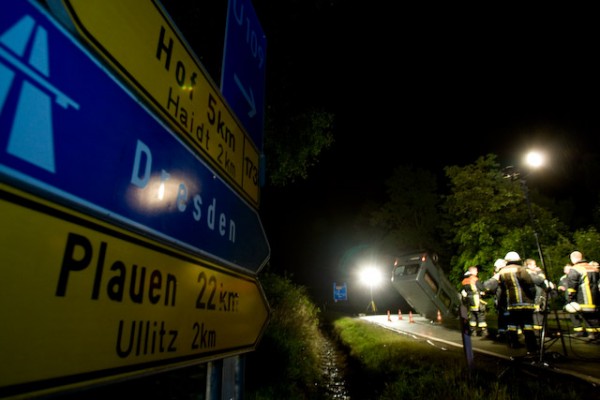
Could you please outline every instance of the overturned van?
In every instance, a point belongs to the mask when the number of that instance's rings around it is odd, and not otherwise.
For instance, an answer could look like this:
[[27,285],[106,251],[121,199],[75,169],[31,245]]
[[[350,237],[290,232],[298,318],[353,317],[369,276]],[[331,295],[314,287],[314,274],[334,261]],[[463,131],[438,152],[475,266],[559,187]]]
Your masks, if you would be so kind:
[[437,255],[426,252],[417,252],[394,257],[391,280],[393,286],[414,310],[428,319],[435,320],[440,316],[444,318],[457,317],[460,304],[460,296],[457,290],[449,281],[437,263]]

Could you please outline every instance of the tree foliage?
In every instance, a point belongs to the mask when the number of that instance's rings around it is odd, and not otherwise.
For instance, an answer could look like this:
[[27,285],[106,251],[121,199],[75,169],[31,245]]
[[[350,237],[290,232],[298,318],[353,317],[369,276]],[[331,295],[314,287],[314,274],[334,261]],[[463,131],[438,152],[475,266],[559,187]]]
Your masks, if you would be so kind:
[[403,166],[399,166],[394,169],[392,176],[385,181],[388,201],[379,208],[371,212],[370,224],[377,227],[383,231],[385,245],[381,246],[399,252],[410,251],[416,249],[435,249],[439,241],[436,236],[439,218],[437,211],[439,203],[439,198],[436,177],[431,172],[418,168]]
[[310,168],[316,164],[322,152],[330,147],[334,142],[333,132],[334,122],[333,114],[323,111],[310,110],[302,113],[288,115],[284,118],[279,118],[275,115],[268,115],[265,138],[266,170],[269,183],[275,186],[283,186],[294,181],[299,178],[306,179]]
[[451,166],[444,168],[450,183],[450,192],[444,199],[443,207],[446,216],[451,222],[451,233],[448,237],[455,246],[456,252],[452,260],[453,269],[451,277],[458,280],[469,265],[492,265],[495,259],[503,256],[502,248],[522,241],[522,231],[511,231],[512,227],[524,225],[526,215],[521,195],[515,182],[503,178],[502,173],[494,155],[479,158],[474,164],[463,167]]
[[270,320],[256,351],[248,355],[248,399],[293,399],[318,398],[318,390],[322,385],[324,377],[320,368],[324,337],[319,328],[319,310],[308,296],[306,287],[294,284],[289,278],[265,271],[261,275],[261,283],[271,308]]
[[510,251],[516,251],[524,258],[535,258],[545,268],[549,278],[555,281],[562,275],[564,266],[569,260],[569,253],[576,249],[582,251],[588,260],[600,260],[600,234],[593,226],[572,232],[549,206],[554,203],[535,191],[530,192],[524,177],[517,175],[509,176],[497,161],[497,155],[489,154],[466,166],[447,166],[444,170],[448,183],[446,192],[441,194],[432,173],[416,168],[398,166],[386,183],[388,198],[382,206],[371,213],[370,223],[384,231],[388,249],[399,251],[423,249],[450,253],[449,262],[450,266],[447,272],[451,281],[458,283],[469,265],[479,265],[483,267],[482,278],[492,275],[494,261]]
[[[307,56],[304,46],[315,40],[320,40],[318,33],[330,24],[333,1],[317,0],[313,2],[266,1],[255,5],[258,9],[265,8],[270,13],[286,14],[286,18],[275,18],[265,21],[264,27],[269,39],[271,55],[267,56],[266,106],[264,136],[265,174],[265,183],[278,187],[283,187],[296,181],[307,179],[311,171],[319,161],[323,152],[334,144],[335,118],[332,104],[324,94],[322,86],[328,84],[324,76],[323,65],[319,65],[320,74],[298,73],[314,66],[314,60]],[[309,30],[304,29],[308,18],[313,25]],[[303,34],[297,35],[300,30]]]
[[575,244],[575,248],[583,253],[588,261],[596,260],[600,262],[600,234],[595,227],[592,226],[586,229],[581,229],[576,231],[573,236],[573,240]]
[[450,193],[445,197],[444,206],[446,216],[452,220],[452,241],[457,250],[452,262],[452,280],[457,281],[469,265],[481,265],[485,271],[491,274],[495,259],[502,258],[509,251],[516,251],[524,258],[533,258],[540,260],[538,242],[553,246],[557,243],[569,243],[565,235],[567,231],[565,226],[548,210],[537,205],[533,201],[523,177],[519,176],[508,176],[498,163],[493,153],[477,159],[475,163],[464,167],[452,166],[444,168],[450,183]]

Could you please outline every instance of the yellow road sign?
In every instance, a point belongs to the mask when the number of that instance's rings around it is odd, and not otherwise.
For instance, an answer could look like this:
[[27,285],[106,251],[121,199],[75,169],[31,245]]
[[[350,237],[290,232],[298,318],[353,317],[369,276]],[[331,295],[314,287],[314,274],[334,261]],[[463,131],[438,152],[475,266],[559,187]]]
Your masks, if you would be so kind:
[[259,203],[259,152],[212,80],[157,0],[137,1],[107,0],[47,0],[57,17],[87,40],[153,107],[173,129],[214,166],[233,187],[257,208]]
[[57,385],[83,385],[124,375],[208,361],[254,350],[268,321],[270,310],[259,282],[255,278],[233,272],[82,214],[0,184],[0,240],[2,247],[0,254],[0,320],[3,326],[0,337],[0,397],[26,392],[33,388],[43,391],[57,390]]

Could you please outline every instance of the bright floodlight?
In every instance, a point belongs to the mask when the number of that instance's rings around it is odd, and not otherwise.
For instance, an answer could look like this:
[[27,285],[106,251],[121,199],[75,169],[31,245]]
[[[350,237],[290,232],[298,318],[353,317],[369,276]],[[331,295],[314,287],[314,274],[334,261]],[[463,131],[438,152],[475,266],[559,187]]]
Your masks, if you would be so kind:
[[541,153],[536,151],[532,151],[526,154],[526,164],[531,167],[536,169],[540,167],[544,164],[544,155]]
[[368,267],[364,269],[363,269],[360,274],[360,278],[362,282],[372,287],[377,285],[381,282],[382,278],[380,271],[374,267]]
[[367,311],[371,310],[374,314],[377,310],[375,303],[373,299],[373,287],[378,285],[382,280],[382,276],[380,272],[377,268],[373,267],[367,267],[362,269],[360,273],[360,280],[365,284],[369,286],[370,296],[370,302],[367,307]]

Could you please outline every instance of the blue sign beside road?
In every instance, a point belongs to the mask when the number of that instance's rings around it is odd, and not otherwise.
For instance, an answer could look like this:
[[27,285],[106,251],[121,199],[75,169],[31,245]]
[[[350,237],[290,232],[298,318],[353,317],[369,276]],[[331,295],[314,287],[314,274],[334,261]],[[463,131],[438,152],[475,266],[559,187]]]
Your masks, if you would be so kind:
[[333,294],[334,302],[341,301],[346,301],[347,299],[347,287],[346,283],[341,284],[341,285],[334,282],[333,285]]
[[240,121],[258,148],[262,153],[264,122],[264,98],[266,71],[266,39],[257,16],[253,8],[250,0],[229,0],[221,81],[221,92]]
[[255,210],[232,189],[144,106],[44,11],[25,1],[18,1],[4,8],[0,18],[0,179],[12,185],[35,191],[55,200],[194,252],[250,272],[257,273],[270,257],[270,249],[261,222]]

